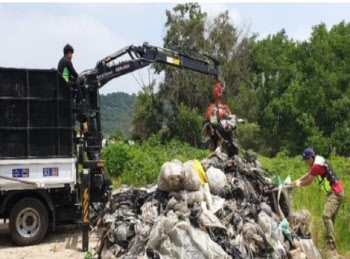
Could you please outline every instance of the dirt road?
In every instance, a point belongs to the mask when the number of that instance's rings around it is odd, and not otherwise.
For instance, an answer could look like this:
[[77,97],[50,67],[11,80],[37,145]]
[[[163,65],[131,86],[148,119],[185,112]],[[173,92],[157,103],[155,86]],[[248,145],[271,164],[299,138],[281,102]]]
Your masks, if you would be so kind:
[[[0,226],[0,258],[10,259],[15,258],[17,259],[22,258],[29,259],[33,258],[38,259],[53,259],[58,258],[81,259],[85,257],[86,253],[82,251],[82,241],[80,228],[74,225],[70,226],[61,226],[54,232],[46,235],[41,243],[37,245],[25,247],[20,247],[14,244],[10,236],[8,228],[8,224],[3,224],[1,221]],[[97,234],[90,234],[90,241],[89,250],[93,252],[92,249],[97,243]]]

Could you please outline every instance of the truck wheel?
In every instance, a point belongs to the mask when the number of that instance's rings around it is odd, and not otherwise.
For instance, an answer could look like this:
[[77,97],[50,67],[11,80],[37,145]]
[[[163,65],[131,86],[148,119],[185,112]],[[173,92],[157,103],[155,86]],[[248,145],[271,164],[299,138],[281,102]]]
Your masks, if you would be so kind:
[[48,214],[46,209],[42,203],[38,200],[34,198],[26,198],[17,202],[11,211],[9,219],[9,226],[10,234],[15,243],[22,246],[30,245],[35,244],[40,242],[46,233],[48,226]]

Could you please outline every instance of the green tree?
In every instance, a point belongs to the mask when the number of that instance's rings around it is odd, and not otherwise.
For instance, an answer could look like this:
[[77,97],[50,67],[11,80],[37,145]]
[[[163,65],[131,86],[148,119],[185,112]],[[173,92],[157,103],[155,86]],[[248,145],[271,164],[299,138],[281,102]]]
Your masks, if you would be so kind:
[[242,148],[245,150],[250,150],[248,149],[256,150],[256,151],[260,150],[260,138],[258,137],[260,133],[260,129],[259,124],[246,122],[242,124],[238,124],[237,131],[237,135],[240,148]]
[[139,139],[144,140],[148,138],[153,134],[158,132],[161,128],[162,118],[162,111],[160,102],[158,96],[159,95],[154,92],[155,80],[149,85],[144,87],[144,91],[139,93],[135,103],[135,110],[133,116],[132,122],[133,128],[133,136]]
[[314,27],[309,41],[296,42],[289,38],[284,30],[252,44],[254,53],[252,70],[243,89],[237,96],[245,97],[235,103],[236,107],[240,107],[248,98],[252,100],[251,113],[246,113],[254,122],[255,118],[260,127],[263,146],[268,147],[266,154],[273,155],[281,151],[294,155],[300,153],[305,146],[313,146],[318,153],[329,154],[331,150],[335,148],[339,154],[345,154],[346,144],[338,149],[340,135],[346,139],[346,125],[342,122],[350,120],[349,113],[349,103],[350,25],[342,22],[328,30],[323,23]]
[[181,140],[182,140],[198,148],[201,142],[201,130],[203,118],[202,117],[198,112],[197,109],[191,109],[186,106],[182,103],[179,108],[178,121],[177,128],[179,132],[178,132],[180,137],[181,135]]
[[[238,88],[246,73],[245,68],[242,64],[247,65],[251,53],[248,48],[249,42],[242,34],[238,33],[232,22],[227,11],[220,14],[212,20],[208,18],[206,13],[202,12],[198,4],[189,3],[187,4],[180,4],[166,12],[167,20],[165,27],[167,32],[164,38],[164,47],[177,50],[195,57],[201,54],[207,54],[216,58],[221,62],[222,74],[226,84],[226,88],[224,98],[224,102],[228,101]],[[165,77],[164,82],[160,84],[159,94],[156,97],[161,104],[161,131],[169,138],[175,137],[184,140],[198,147],[200,140],[199,134],[201,126],[200,120],[209,104],[214,101],[212,95],[212,89],[216,79],[202,74],[167,66],[155,65],[156,72],[164,72]],[[191,129],[188,127],[192,124]]]

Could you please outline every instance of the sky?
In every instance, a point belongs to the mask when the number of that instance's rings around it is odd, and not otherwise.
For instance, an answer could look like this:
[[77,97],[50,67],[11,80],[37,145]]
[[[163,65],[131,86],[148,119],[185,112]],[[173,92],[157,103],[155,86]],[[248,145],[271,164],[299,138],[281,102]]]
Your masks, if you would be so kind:
[[[56,68],[59,60],[63,55],[62,50],[65,43],[70,43],[75,49],[73,64],[78,73],[86,69],[94,68],[97,61],[128,45],[141,45],[144,41],[156,46],[162,46],[165,34],[166,10],[171,10],[176,4],[166,3],[142,4],[138,3],[86,4],[88,3],[70,4],[8,4],[2,3],[0,7],[0,67],[36,68]],[[307,4],[267,3],[252,4],[234,3],[226,3],[218,4],[202,3],[202,9],[212,17],[223,11],[228,10],[234,24],[238,26],[249,25],[251,33],[258,33],[260,39],[277,32],[284,28],[289,36],[298,41],[308,40],[313,26],[324,22],[328,28],[344,20],[350,22],[350,4],[321,4],[311,3]],[[141,90],[140,82],[149,83],[149,79],[147,68],[113,80],[102,88],[100,92],[104,94],[116,92],[136,93]],[[156,76],[150,75],[160,81],[163,75]]]

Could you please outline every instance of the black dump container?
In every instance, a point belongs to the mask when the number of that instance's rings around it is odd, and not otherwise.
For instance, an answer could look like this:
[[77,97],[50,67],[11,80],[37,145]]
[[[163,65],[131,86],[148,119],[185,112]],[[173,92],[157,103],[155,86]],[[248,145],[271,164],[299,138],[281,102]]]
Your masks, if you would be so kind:
[[74,118],[72,112],[72,96],[71,89],[57,72],[56,70],[40,70],[28,69],[0,68],[0,159],[7,158],[40,158],[69,157],[73,157],[73,144]]

